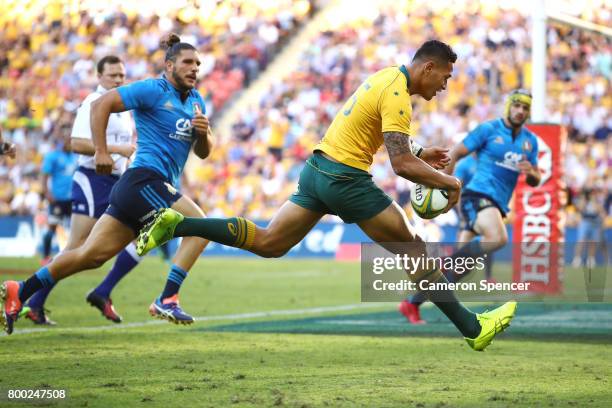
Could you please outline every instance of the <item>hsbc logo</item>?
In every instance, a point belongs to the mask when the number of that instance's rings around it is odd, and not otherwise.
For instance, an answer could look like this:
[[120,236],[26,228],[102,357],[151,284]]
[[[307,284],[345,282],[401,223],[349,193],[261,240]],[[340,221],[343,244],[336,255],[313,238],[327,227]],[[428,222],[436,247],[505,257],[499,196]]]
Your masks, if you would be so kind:
[[541,174],[541,180],[540,185],[544,185],[552,176],[553,163],[552,150],[550,146],[541,138],[538,135],[537,139],[538,147],[538,168]]
[[517,217],[515,221],[515,233],[514,242],[519,243],[518,250],[513,256],[514,272],[514,281],[531,282],[535,285],[531,289],[537,292],[557,293],[560,289],[559,274],[563,267],[563,250],[558,243],[563,240],[562,223],[560,212],[559,184],[562,170],[563,133],[557,129],[545,127],[540,129],[540,135],[536,136],[538,151],[538,169],[542,177],[538,187],[531,187],[520,183],[516,193],[516,204]]
[[181,118],[176,121],[175,127],[176,129],[175,133],[169,134],[169,137],[176,140],[191,142],[192,138],[192,131],[193,127],[190,118]]

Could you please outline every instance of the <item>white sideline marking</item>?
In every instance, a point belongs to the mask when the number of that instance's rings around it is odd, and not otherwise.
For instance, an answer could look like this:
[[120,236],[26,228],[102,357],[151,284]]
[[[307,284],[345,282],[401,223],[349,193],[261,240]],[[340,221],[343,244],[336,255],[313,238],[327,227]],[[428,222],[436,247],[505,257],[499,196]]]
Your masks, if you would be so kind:
[[[276,316],[286,316],[308,314],[315,314],[328,312],[345,311],[372,308],[379,308],[387,305],[383,303],[362,303],[358,304],[353,304],[334,306],[299,309],[277,310],[247,313],[210,316],[195,317],[196,322],[242,319],[247,319],[262,318]],[[150,320],[143,322],[123,323],[110,325],[87,327],[65,327],[21,329],[15,329],[12,335],[49,332],[94,332],[108,330],[127,329],[154,325],[173,324],[164,320]],[[19,320],[26,320],[24,317]],[[1,334],[6,336],[6,332]]]

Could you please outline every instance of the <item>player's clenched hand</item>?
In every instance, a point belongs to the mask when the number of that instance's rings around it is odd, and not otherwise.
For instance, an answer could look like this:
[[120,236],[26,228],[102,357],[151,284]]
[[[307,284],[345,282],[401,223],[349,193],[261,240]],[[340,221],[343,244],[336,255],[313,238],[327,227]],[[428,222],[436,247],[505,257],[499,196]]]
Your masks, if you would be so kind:
[[199,105],[194,105],[195,114],[192,120],[192,125],[195,129],[196,133],[199,137],[206,137],[207,135],[209,123],[207,117],[203,115]]
[[461,185],[462,187],[461,181],[457,178],[453,176],[448,176],[453,178],[452,186],[450,186],[446,190],[448,194],[448,203],[443,213],[445,213],[449,211],[456,205],[459,200],[461,191]]
[[110,154],[107,152],[101,153],[103,152],[96,151],[94,156],[94,160],[96,168],[96,173],[104,175],[110,175],[112,172],[114,166],[114,162]]
[[442,169],[449,165],[451,160],[449,153],[449,149],[437,146],[432,147],[424,148],[421,154],[420,158],[431,166],[438,170]]
[[526,160],[521,160],[517,165],[518,170],[522,173],[525,174],[530,174],[533,172],[534,168],[530,162]]

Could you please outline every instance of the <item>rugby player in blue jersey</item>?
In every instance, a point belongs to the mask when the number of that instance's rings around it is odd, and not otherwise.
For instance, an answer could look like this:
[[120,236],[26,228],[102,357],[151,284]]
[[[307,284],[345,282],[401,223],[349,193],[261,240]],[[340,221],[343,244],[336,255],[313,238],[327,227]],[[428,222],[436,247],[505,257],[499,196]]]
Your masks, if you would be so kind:
[[[181,42],[177,34],[171,34],[162,43],[166,50],[164,75],[159,78],[140,81],[109,91],[91,104],[91,125],[95,151],[95,165],[97,174],[111,174],[115,164],[106,143],[106,131],[110,113],[133,110],[138,134],[136,156],[130,167],[113,187],[110,197],[110,204],[105,214],[100,217],[84,244],[78,248],[60,254],[48,265],[40,269],[25,281],[5,281],[0,287],[1,322],[6,332],[10,334],[24,302],[39,289],[51,286],[57,281],[81,271],[98,267],[117,254],[136,237],[139,230],[161,208],[170,207],[187,216],[204,218],[204,213],[192,200],[178,192],[175,186],[191,150],[203,160],[210,154],[212,134],[205,113],[203,99],[195,88],[200,62],[199,54],[191,44]],[[152,315],[177,323],[191,324],[194,319],[180,308],[177,293],[189,270],[207,244],[207,240],[196,236],[183,239],[175,257],[163,292],[151,305],[149,310]]]
[[[463,141],[451,150],[451,163],[444,171],[452,174],[456,163],[474,151],[477,156],[477,164],[475,174],[463,188],[460,203],[463,221],[460,242],[468,242],[452,256],[457,257],[478,257],[498,250],[509,241],[503,219],[509,211],[508,205],[520,174],[525,174],[527,183],[535,188],[540,182],[541,176],[537,167],[538,155],[537,136],[523,126],[529,117],[532,100],[531,94],[527,90],[519,89],[510,93],[506,100],[503,117],[483,123],[470,132]],[[419,307],[426,299],[426,294],[418,293],[410,299],[409,309],[403,301],[400,310],[411,323],[422,323],[419,312]],[[454,281],[461,277],[454,274],[447,274],[448,281]]]
[[47,221],[48,228],[43,237],[43,258],[40,265],[46,265],[50,260],[52,242],[57,230],[57,226],[67,220],[71,215],[72,183],[73,175],[77,168],[77,156],[71,151],[70,136],[70,131],[62,125],[57,131],[59,136],[54,150],[46,154],[43,160],[41,172],[42,174],[42,180],[43,196],[47,199],[49,206]]

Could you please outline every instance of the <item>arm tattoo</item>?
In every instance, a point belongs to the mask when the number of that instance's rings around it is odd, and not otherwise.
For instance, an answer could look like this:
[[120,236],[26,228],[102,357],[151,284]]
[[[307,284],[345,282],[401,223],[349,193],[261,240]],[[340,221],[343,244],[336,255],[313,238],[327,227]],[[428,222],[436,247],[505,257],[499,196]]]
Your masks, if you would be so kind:
[[384,141],[390,158],[406,153],[412,153],[411,146],[409,137],[407,134],[399,132],[384,132],[383,135]]

